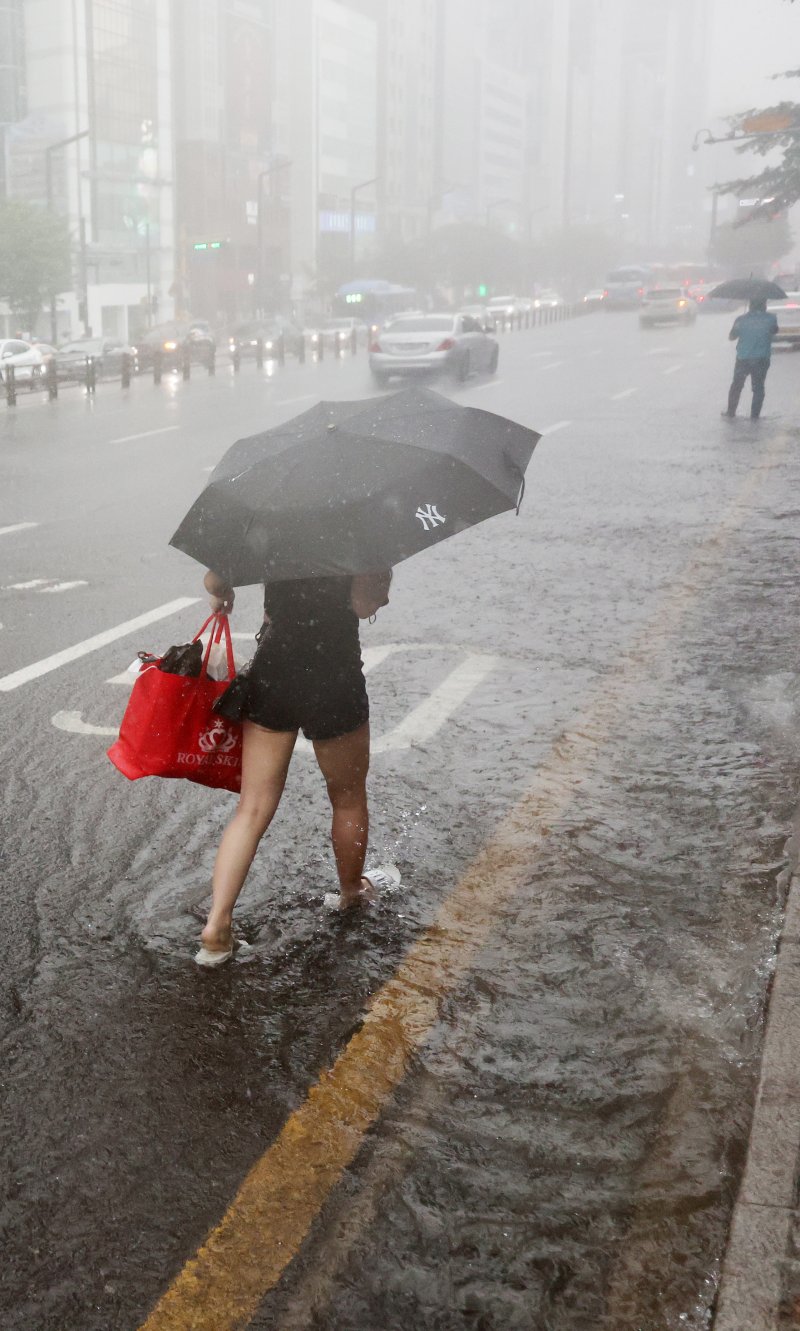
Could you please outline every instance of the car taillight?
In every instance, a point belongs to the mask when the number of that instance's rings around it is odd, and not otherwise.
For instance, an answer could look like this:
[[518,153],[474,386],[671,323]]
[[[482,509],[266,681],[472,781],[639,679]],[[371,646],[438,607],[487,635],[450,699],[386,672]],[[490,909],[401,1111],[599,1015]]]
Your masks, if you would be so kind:
[[639,288],[637,292],[637,293],[640,297],[644,295],[644,290],[643,288]]
[[603,298],[607,298],[609,294],[609,292],[607,289],[603,291]]
[[441,343],[437,349],[437,351],[447,351],[452,350],[455,346],[455,341],[451,338],[446,338]]
[[370,353],[380,353],[382,349],[379,341],[376,338],[370,345]]

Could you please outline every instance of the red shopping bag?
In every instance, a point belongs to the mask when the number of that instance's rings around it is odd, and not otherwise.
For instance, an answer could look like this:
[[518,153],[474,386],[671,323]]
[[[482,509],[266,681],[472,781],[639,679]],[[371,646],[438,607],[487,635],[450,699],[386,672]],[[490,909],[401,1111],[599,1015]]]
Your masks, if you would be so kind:
[[[108,751],[108,756],[117,769],[132,781],[147,776],[187,779],[197,783],[238,793],[241,787],[242,736],[241,725],[214,715],[212,704],[226,689],[235,672],[231,635],[227,615],[209,617],[193,641],[198,641],[210,624],[214,625],[205,651],[200,675],[195,677],[166,673],[153,664],[145,664],[136,679],[121,725],[119,738]],[[208,677],[208,663],[212,645],[225,637],[229,680],[217,682]]]

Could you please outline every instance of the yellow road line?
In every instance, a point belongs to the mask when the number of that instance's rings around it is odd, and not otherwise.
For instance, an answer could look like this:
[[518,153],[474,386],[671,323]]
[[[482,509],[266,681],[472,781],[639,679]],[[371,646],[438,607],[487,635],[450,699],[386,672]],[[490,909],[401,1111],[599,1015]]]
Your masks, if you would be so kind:
[[714,530],[691,557],[679,585],[669,591],[629,652],[596,686],[576,728],[556,742],[526,793],[503,819],[490,843],[474,860],[429,927],[409,951],[393,978],[378,992],[359,1031],[289,1119],[276,1140],[247,1175],[229,1209],[144,1322],[139,1331],[236,1331],[246,1325],[300,1248],[320,1210],[404,1076],[415,1053],[426,1040],[437,1019],[440,1002],[470,969],[474,955],[490,934],[494,918],[528,880],[538,849],[559,817],[580,793],[580,781],[591,769],[598,750],[625,705],[626,696],[678,628],[687,608],[711,579],[724,551],[724,540],[741,523],[752,495],[787,445],[786,435],[773,441]]

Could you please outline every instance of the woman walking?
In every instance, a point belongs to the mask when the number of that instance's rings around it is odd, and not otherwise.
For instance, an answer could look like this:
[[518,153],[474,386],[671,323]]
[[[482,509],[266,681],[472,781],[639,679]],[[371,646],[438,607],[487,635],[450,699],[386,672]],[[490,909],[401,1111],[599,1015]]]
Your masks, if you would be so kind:
[[[299,730],[311,741],[332,805],[332,841],[340,887],[339,908],[344,910],[371,899],[376,891],[400,880],[393,867],[364,871],[368,834],[366,782],[369,764],[369,706],[361,661],[358,624],[387,603],[391,572],[346,577],[326,577],[265,584],[265,624],[259,636],[259,646],[244,683],[244,702],[235,719],[243,718],[243,762],[241,795],[236,813],[224,833],[215,862],[211,908],[195,960],[202,966],[218,966],[232,957],[235,945],[232,927],[233,910],[258,847],[278,808]],[[211,570],[204,579],[213,611],[229,613],[234,605],[235,590]]]

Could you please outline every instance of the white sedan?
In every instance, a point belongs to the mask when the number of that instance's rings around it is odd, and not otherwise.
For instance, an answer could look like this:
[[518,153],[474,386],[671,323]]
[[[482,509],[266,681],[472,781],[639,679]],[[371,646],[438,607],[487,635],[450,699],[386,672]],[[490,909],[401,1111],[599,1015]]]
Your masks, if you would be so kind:
[[787,345],[793,348],[800,346],[800,292],[790,290],[785,301],[769,302],[767,307],[770,312],[776,315],[778,322],[778,332],[774,339],[774,344],[780,344]]
[[0,340],[0,383],[5,383],[6,379],[5,371],[10,365],[14,368],[15,383],[30,383],[42,375],[44,358],[39,350],[26,341],[6,338]]

